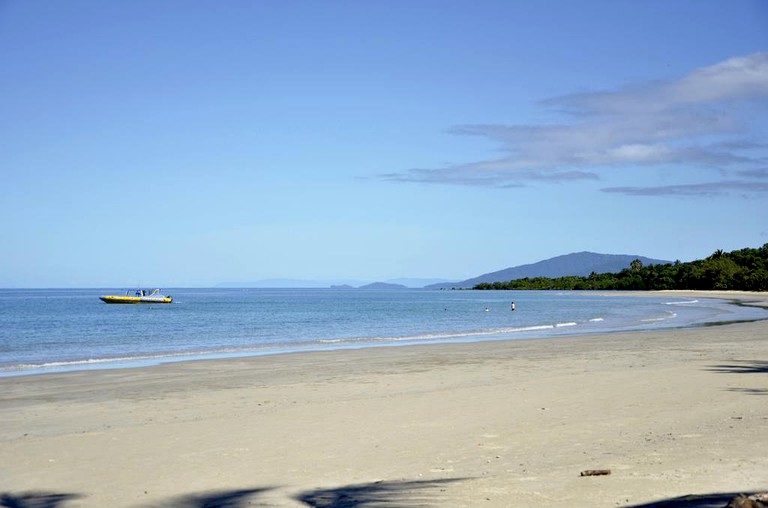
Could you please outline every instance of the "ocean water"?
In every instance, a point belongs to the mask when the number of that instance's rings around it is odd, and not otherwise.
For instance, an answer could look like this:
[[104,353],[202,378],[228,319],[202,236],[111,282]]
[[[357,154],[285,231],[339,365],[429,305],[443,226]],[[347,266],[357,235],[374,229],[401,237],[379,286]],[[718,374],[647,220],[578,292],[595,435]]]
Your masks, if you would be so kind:
[[[56,371],[140,366],[172,361],[390,345],[523,339],[688,326],[715,322],[766,319],[766,310],[734,305],[724,300],[679,298],[674,296],[640,297],[606,293],[538,291],[441,291],[419,290],[254,289],[173,289],[173,305],[106,305],[97,298],[103,294],[120,294],[124,291],[83,289],[15,290],[0,290],[0,376],[31,374]],[[513,300],[517,310],[510,311]]]

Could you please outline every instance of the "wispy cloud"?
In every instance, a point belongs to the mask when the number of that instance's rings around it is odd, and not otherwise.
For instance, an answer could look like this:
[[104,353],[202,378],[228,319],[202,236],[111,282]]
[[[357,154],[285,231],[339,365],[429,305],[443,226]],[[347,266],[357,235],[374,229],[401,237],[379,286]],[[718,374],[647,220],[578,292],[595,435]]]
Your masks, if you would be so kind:
[[684,196],[713,197],[733,192],[745,195],[751,195],[768,193],[768,183],[762,182],[740,181],[721,181],[707,183],[644,187],[615,187],[602,189],[603,192],[614,193],[618,193],[636,196]]
[[[500,158],[428,169],[414,169],[380,176],[385,179],[395,181],[496,186],[520,186],[535,179],[561,182],[585,179],[597,179],[600,173],[611,167],[675,165],[717,168],[726,176],[728,172],[739,171],[740,178],[757,178],[763,173],[750,173],[749,166],[766,162],[754,156],[754,151],[766,148],[750,141],[751,134],[743,114],[750,107],[768,107],[768,51],[729,59],[723,62],[696,70],[675,81],[655,82],[609,91],[575,94],[551,98],[542,103],[542,107],[561,113],[563,123],[540,125],[460,125],[448,129],[452,134],[479,136],[498,142],[506,155]],[[684,186],[658,187],[654,195],[702,195],[708,188],[717,193],[734,191],[747,182],[732,181]],[[636,195],[654,194],[650,187],[645,190],[639,188],[603,189],[607,192],[623,192]],[[753,192],[763,192],[758,186]]]
[[768,168],[759,168],[755,169],[739,171],[736,173],[740,176],[748,178],[763,178],[768,179]]

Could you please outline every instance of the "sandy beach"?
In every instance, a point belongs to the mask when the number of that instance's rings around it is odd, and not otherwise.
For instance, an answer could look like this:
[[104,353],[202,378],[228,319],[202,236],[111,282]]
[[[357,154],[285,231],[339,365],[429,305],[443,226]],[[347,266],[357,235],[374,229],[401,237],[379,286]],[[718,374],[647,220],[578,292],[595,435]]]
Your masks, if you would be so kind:
[[[0,379],[0,507],[169,507],[260,506],[310,507],[429,506],[468,507],[564,506],[571,507],[621,506],[662,507],[722,506],[737,493],[768,490],[768,321],[705,327],[551,339],[381,348],[190,362],[135,369],[88,371]],[[768,302],[767,293],[706,293],[710,296]],[[610,475],[579,476],[584,470],[610,470]]]

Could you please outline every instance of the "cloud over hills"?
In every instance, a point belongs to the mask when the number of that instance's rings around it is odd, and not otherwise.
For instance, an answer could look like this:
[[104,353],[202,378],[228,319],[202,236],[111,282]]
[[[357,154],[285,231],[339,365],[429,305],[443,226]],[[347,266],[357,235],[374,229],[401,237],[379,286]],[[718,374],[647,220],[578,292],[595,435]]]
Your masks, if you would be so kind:
[[602,172],[619,167],[687,167],[707,169],[721,176],[719,180],[660,186],[603,188],[604,192],[643,195],[709,196],[727,193],[755,194],[768,192],[764,177],[768,163],[765,150],[768,144],[753,141],[764,126],[754,125],[760,110],[768,111],[768,51],[733,58],[695,70],[677,80],[650,82],[607,91],[566,95],[548,99],[540,105],[564,118],[561,123],[534,125],[462,125],[451,127],[447,132],[463,136],[479,136],[497,142],[505,153],[504,157],[452,165],[440,168],[419,168],[380,176],[389,181],[504,187],[519,187],[534,181],[566,182],[582,180],[600,180]]

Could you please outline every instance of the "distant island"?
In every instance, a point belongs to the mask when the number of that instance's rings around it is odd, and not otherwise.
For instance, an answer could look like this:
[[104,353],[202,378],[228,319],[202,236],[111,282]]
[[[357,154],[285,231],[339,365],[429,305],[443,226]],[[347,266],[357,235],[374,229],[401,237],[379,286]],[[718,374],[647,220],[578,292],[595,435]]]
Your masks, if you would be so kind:
[[473,289],[491,290],[725,290],[768,291],[768,243],[759,248],[748,248],[727,252],[718,250],[705,259],[683,263],[679,262],[647,265],[639,258],[632,260],[626,268],[614,273],[591,273],[587,276],[572,275],[560,277],[527,277],[505,281],[481,282],[473,286]]
[[359,289],[409,289],[405,285],[389,283],[381,282],[377,282],[365,285],[356,288]]
[[377,282],[355,287],[347,284],[339,285],[333,285],[329,287],[332,289],[409,289],[407,286],[399,284],[388,283],[382,282]]

